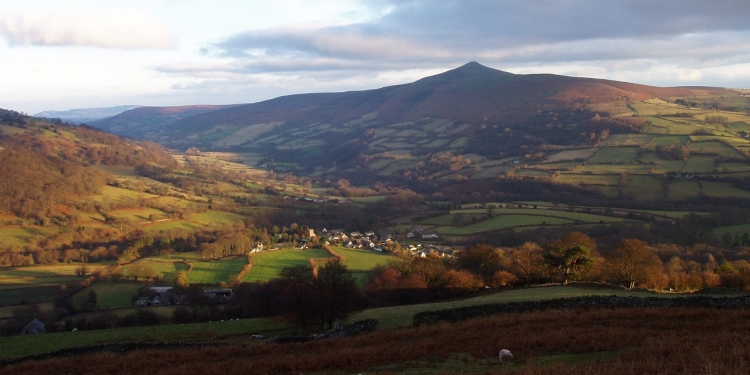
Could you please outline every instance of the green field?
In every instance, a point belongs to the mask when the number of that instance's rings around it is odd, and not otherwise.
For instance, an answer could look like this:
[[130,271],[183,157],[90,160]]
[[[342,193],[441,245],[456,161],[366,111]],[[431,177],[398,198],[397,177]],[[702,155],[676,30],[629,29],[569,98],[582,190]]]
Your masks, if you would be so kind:
[[514,215],[501,215],[473,224],[461,227],[449,226],[444,226],[436,228],[437,232],[442,235],[466,235],[521,226],[540,225],[551,225],[572,224],[573,220],[545,216],[525,215]]
[[714,170],[714,165],[716,158],[715,156],[699,155],[691,155],[687,162],[685,163],[684,172],[689,173],[712,173]]
[[657,136],[652,134],[614,134],[609,137],[605,140],[601,142],[600,146],[642,146],[647,144],[653,140]]
[[251,282],[268,281],[277,278],[280,272],[283,268],[297,265],[309,265],[309,259],[314,259],[329,258],[330,256],[324,249],[307,249],[303,250],[297,249],[283,249],[285,250],[270,251],[251,255],[253,265],[251,271],[245,275],[242,282]]
[[12,306],[22,304],[23,300],[39,303],[49,303],[53,302],[55,297],[59,294],[60,286],[67,282],[72,281],[71,279],[59,279],[60,283],[48,283],[32,284],[21,287],[11,287],[7,286],[0,289],[0,306]]
[[750,233],[750,224],[741,224],[743,225],[727,226],[719,227],[713,230],[715,234],[722,235],[728,233],[734,235],[741,235],[745,233]]
[[205,225],[210,225],[219,223],[222,224],[232,224],[243,221],[244,217],[233,213],[221,211],[210,210],[205,212],[193,215],[190,217],[190,221],[193,221]]
[[[492,210],[494,215],[510,215],[543,217],[572,220],[583,223],[620,222],[626,220],[618,217],[600,215],[582,212],[574,212],[559,210],[554,210],[547,207],[543,207],[536,209],[526,209],[496,208]],[[451,214],[427,219],[419,221],[420,224],[443,226],[453,226],[453,219],[455,215],[463,214],[464,223],[468,223],[472,217],[478,217],[486,215],[488,211],[487,209],[468,209],[466,210],[454,210]],[[549,220],[547,223],[552,224]]]
[[695,153],[706,154],[710,154],[728,157],[743,157],[743,155],[735,149],[729,146],[724,143],[717,141],[708,141],[704,142],[692,142],[688,147],[691,152]]
[[737,188],[726,182],[721,182],[705,181],[701,182],[703,189],[703,194],[710,197],[725,198],[750,198],[750,192]]
[[115,283],[111,282],[97,282],[77,294],[80,295],[87,295],[92,289],[97,295],[97,303],[100,309],[112,309],[132,307],[133,305],[132,296],[136,295],[138,289],[144,285],[143,283],[133,282],[119,282]]
[[80,346],[114,342],[169,342],[182,340],[203,341],[255,334],[268,335],[274,333],[280,333],[290,327],[281,320],[272,318],[258,318],[231,321],[143,327],[136,327],[89,331],[51,333],[42,335],[34,335],[3,337],[0,341],[0,360],[5,360],[55,351],[66,348]]
[[579,184],[592,185],[612,185],[616,186],[619,185],[620,179],[620,174],[598,174],[566,173],[560,173],[556,179],[559,183],[571,184],[575,185]]
[[[15,267],[0,268],[0,285],[9,284],[24,283],[23,280],[44,280],[48,278],[70,277],[77,278],[75,271],[81,264],[73,263],[65,264],[38,265]],[[99,268],[103,267],[102,265],[88,264],[89,270],[92,272]]]
[[349,317],[347,321],[354,321],[366,319],[376,319],[380,321],[379,328],[411,327],[414,314],[419,312],[493,303],[545,300],[549,299],[599,295],[611,295],[645,297],[663,296],[668,297],[679,297],[679,295],[655,294],[642,291],[627,291],[623,289],[609,289],[601,290],[578,288],[574,286],[557,286],[553,287],[546,287],[518,289],[456,301],[432,303],[416,305],[381,308],[365,310]]
[[143,258],[133,262],[129,265],[123,267],[123,274],[132,276],[134,268],[141,266],[151,267],[162,279],[173,280],[177,272],[182,271],[188,271],[188,266],[177,259],[180,259],[176,257],[172,260],[158,260],[151,258]]
[[636,160],[639,149],[639,147],[604,147],[586,162],[595,164],[600,163],[627,163]]
[[680,181],[669,184],[668,189],[668,199],[672,201],[678,201],[697,197],[700,195],[701,191],[700,185],[696,182],[690,181]]
[[217,284],[221,282],[229,282],[231,278],[237,276],[242,270],[247,263],[247,259],[243,256],[239,256],[213,260],[190,261],[194,268],[187,273],[188,279],[191,284]]
[[648,176],[637,176],[629,176],[625,185],[622,190],[624,194],[631,195],[637,200],[652,201],[659,200],[664,198],[663,189],[661,183],[655,178]]
[[37,227],[39,226],[27,227],[10,226],[8,227],[0,227],[0,245],[5,246],[23,246],[28,244],[33,240],[39,240],[57,233],[59,228],[49,227]]
[[390,261],[396,259],[394,256],[384,253],[366,249],[351,249],[344,247],[333,247],[333,250],[338,254],[346,259],[345,264],[357,279],[360,286],[364,286],[367,281],[369,271],[379,265],[384,265]]

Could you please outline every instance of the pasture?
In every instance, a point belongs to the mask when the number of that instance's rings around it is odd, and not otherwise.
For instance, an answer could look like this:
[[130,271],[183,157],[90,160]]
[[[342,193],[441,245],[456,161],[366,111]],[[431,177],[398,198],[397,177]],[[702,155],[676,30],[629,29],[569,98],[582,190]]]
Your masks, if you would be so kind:
[[698,197],[701,193],[701,189],[700,185],[696,182],[692,181],[679,181],[669,184],[668,187],[667,198],[671,201],[679,201]]
[[598,151],[595,155],[587,160],[588,163],[598,164],[602,163],[611,164],[627,163],[636,160],[639,149],[639,147],[604,147]]
[[8,226],[0,226],[0,246],[11,247],[9,246],[17,247],[21,247],[28,244],[33,241],[37,241],[57,233],[59,228],[49,227],[30,226],[28,227],[20,227],[16,225],[10,225]]
[[[582,212],[574,212],[562,210],[551,209],[547,207],[541,207],[536,209],[526,208],[528,209],[498,208],[492,209],[493,215],[512,215],[542,217],[546,217],[556,219],[566,219],[581,223],[599,223],[620,222],[626,220],[618,217],[599,215],[594,213]],[[417,223],[426,225],[447,226],[455,226],[454,222],[456,215],[462,215],[462,219],[463,223],[469,223],[472,217],[480,217],[484,216],[488,213],[488,209],[467,209],[465,210],[453,210],[452,214],[421,220]]]
[[443,226],[436,228],[439,234],[444,235],[466,235],[503,229],[520,226],[543,225],[554,225],[571,224],[575,222],[567,219],[553,217],[533,215],[518,215],[511,214],[507,215],[501,215],[472,224],[460,227],[452,226]]
[[652,201],[664,199],[663,188],[659,180],[655,178],[648,176],[632,175],[634,176],[628,176],[626,184],[622,188],[622,192],[627,195],[631,195],[635,199],[643,201]]
[[594,155],[599,150],[596,148],[587,148],[585,149],[567,150],[556,153],[549,156],[542,163],[546,164],[549,163],[555,163],[563,161],[578,160],[584,160],[588,159]]
[[209,339],[222,338],[241,335],[260,334],[266,335],[287,329],[288,325],[281,320],[270,318],[256,318],[231,321],[143,327],[135,327],[88,331],[51,333],[43,335],[12,336],[2,338],[2,350],[0,350],[0,360],[5,360],[60,350],[65,348],[111,342],[172,342],[182,340],[204,341]]
[[709,154],[727,157],[732,157],[741,158],[744,156],[735,149],[722,142],[716,141],[703,141],[701,142],[691,142],[688,146],[691,152],[699,154]]
[[208,210],[208,211],[190,216],[190,221],[195,222],[199,224],[206,225],[210,225],[219,223],[222,224],[232,224],[240,222],[244,220],[243,216],[228,212],[224,211]]
[[344,247],[333,247],[333,249],[336,253],[345,258],[345,264],[357,280],[360,286],[364,286],[366,283],[369,276],[369,271],[378,266],[387,264],[390,261],[396,259],[394,256],[388,254],[367,249],[351,249]]
[[561,173],[556,177],[556,181],[567,184],[576,185],[580,184],[583,185],[612,185],[617,186],[620,182],[620,174],[593,174],[571,173]]
[[285,267],[289,267],[299,265],[310,266],[309,259],[320,259],[329,258],[330,254],[322,249],[284,249],[280,250],[252,254],[251,257],[253,265],[251,271],[244,276],[242,282],[263,282],[278,278],[280,271]]
[[97,295],[97,303],[100,309],[109,309],[128,308],[134,306],[131,297],[137,294],[137,290],[143,286],[143,283],[135,282],[109,282],[103,281],[95,283],[78,293],[76,296],[84,296],[93,290]]
[[686,173],[712,173],[714,170],[714,166],[716,158],[715,156],[705,155],[691,155],[685,164],[683,171]]
[[239,256],[213,260],[190,261],[194,268],[187,273],[188,279],[191,284],[217,284],[221,282],[229,282],[232,277],[236,277],[242,270],[247,263],[247,259],[243,256]]
[[750,192],[737,188],[726,182],[703,181],[701,184],[703,188],[703,194],[710,197],[723,198],[750,198]]
[[379,321],[379,328],[383,329],[412,326],[412,318],[418,312],[495,303],[546,300],[558,298],[604,295],[647,297],[661,296],[668,297],[676,297],[680,295],[657,294],[641,291],[628,291],[624,289],[586,289],[571,285],[569,286],[535,287],[535,288],[516,289],[455,301],[430,303],[415,305],[369,309],[352,315],[346,320],[351,322],[366,319],[375,319]]
[[128,265],[123,267],[123,275],[132,275],[137,274],[136,270],[141,267],[149,267],[155,271],[161,279],[174,280],[176,273],[180,271],[188,271],[188,265],[181,261],[176,260],[176,256],[174,260],[168,260],[149,258],[143,258],[135,261]]

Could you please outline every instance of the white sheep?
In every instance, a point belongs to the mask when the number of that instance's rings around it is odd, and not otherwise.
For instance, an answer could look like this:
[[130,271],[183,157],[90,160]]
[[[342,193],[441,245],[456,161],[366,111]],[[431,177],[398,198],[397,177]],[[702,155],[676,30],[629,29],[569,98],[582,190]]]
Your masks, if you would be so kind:
[[499,361],[500,359],[501,363],[504,358],[512,359],[514,358],[511,352],[507,349],[503,349],[499,351]]

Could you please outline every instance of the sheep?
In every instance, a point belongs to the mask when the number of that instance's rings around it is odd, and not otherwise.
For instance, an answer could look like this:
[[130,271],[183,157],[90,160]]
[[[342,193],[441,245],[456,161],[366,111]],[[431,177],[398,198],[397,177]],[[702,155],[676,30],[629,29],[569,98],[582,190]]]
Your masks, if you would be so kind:
[[503,359],[504,358],[512,359],[514,358],[511,352],[507,349],[503,349],[499,351],[499,359],[501,363]]

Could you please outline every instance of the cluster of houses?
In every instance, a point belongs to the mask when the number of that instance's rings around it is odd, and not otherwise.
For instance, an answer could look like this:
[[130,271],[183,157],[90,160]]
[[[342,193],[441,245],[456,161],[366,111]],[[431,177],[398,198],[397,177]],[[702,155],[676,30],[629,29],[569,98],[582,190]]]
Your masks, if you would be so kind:
[[[397,244],[397,236],[393,234],[377,234],[373,231],[369,231],[362,233],[357,231],[347,234],[340,230],[329,230],[325,228],[320,231],[320,233],[325,245],[343,246],[348,248],[357,249],[367,249],[380,252]],[[410,245],[407,249],[413,257],[426,257],[431,255],[436,255],[442,257],[448,255],[452,255],[453,251],[450,247],[435,245],[424,245]],[[434,240],[439,239],[439,234],[433,231],[431,232],[424,231],[422,227],[416,227],[405,235],[406,240],[417,239]],[[308,247],[309,239],[317,236],[312,229],[309,238],[303,238],[298,244],[296,248],[303,249]]]
[[427,258],[428,257],[448,257],[453,256],[454,251],[451,247],[430,244],[426,245],[419,244],[417,245],[409,245],[406,249],[411,255],[413,257]]
[[366,249],[382,252],[384,246],[393,242],[395,237],[391,234],[377,236],[374,231],[368,231],[363,234],[357,231],[352,232],[348,235],[340,230],[329,230],[325,228],[320,231],[321,235],[325,241],[325,245],[335,245],[344,246],[349,248]]
[[422,227],[418,226],[411,231],[406,234],[406,237],[410,239],[416,238],[416,239],[435,240],[439,239],[439,235],[437,231],[425,231]]

